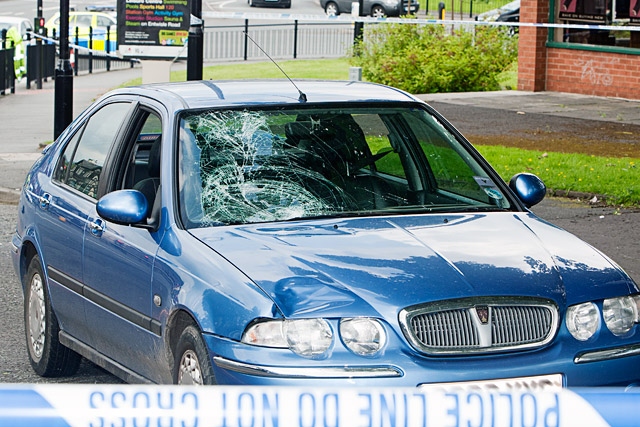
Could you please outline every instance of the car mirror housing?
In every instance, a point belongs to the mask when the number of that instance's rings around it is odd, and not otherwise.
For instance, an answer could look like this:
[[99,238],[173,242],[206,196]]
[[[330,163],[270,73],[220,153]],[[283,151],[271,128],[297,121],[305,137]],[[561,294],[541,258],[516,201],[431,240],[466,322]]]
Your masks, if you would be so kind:
[[542,201],[546,194],[546,187],[542,180],[534,174],[526,173],[520,173],[513,176],[509,182],[509,187],[515,192],[518,197],[525,205],[528,209]]
[[134,190],[119,190],[110,193],[102,197],[97,204],[97,212],[102,218],[115,223],[127,225],[135,225],[145,223],[148,210],[148,203],[145,197],[140,191]]

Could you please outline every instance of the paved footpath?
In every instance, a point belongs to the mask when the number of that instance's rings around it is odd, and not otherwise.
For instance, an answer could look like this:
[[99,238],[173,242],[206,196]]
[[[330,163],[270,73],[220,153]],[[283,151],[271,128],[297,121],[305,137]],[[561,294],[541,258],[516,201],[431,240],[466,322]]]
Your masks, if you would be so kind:
[[[0,140],[0,201],[11,197],[11,191],[19,188],[29,167],[38,156],[42,144],[53,140],[55,82],[50,79],[43,82],[42,89],[36,89],[35,83],[31,85],[31,89],[27,89],[24,81],[18,85],[14,94],[0,96],[0,122],[3,128]],[[77,116],[97,98],[108,91],[143,75],[140,67],[135,68],[77,76],[73,78],[73,117]]]

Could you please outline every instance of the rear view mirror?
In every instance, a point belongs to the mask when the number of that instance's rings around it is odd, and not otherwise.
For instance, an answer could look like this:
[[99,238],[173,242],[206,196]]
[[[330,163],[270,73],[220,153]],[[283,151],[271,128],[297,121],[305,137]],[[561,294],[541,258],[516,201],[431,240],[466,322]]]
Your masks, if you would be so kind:
[[114,223],[128,225],[135,225],[145,222],[148,209],[148,203],[144,195],[140,192],[136,190],[119,190],[108,194],[101,198],[97,204],[97,212],[103,218]]
[[542,201],[546,194],[546,187],[542,180],[534,174],[525,173],[521,173],[512,177],[509,183],[509,187],[515,192],[517,196],[525,205],[528,209]]

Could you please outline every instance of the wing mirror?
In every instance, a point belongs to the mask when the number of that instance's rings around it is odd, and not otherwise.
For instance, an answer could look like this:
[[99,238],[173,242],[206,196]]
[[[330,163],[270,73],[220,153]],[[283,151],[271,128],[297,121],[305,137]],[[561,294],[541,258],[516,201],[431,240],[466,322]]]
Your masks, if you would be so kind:
[[542,180],[534,174],[525,173],[521,173],[512,177],[509,183],[509,187],[515,192],[518,197],[525,205],[528,209],[542,201],[546,194],[546,187]]
[[145,196],[139,191],[135,190],[118,190],[105,195],[97,202],[97,212],[103,218],[114,223],[126,225],[141,225],[146,223],[148,208],[148,203]]

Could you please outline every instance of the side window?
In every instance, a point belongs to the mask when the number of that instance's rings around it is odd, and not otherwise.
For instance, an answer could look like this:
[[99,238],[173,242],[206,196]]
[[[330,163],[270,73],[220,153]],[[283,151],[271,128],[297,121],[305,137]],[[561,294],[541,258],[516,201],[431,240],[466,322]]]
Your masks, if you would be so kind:
[[76,133],[62,154],[56,169],[54,179],[71,187],[93,198],[97,198],[98,185],[104,163],[111,146],[130,107],[130,103],[113,103],[105,106],[89,118],[83,129]]
[[369,162],[373,164],[377,172],[401,179],[406,179],[406,174],[398,153],[394,149],[390,140],[389,131],[384,122],[378,114],[363,114],[361,115],[354,115],[355,120],[361,128],[370,151],[370,158]]
[[92,16],[90,15],[86,15],[82,14],[84,15],[77,15],[77,17],[76,21],[77,26],[87,27],[92,26]]
[[132,137],[132,148],[129,155],[122,185],[121,188],[133,188],[143,193],[147,199],[149,206],[153,206],[160,184],[162,129],[161,120],[159,116],[149,111],[144,111],[140,117],[142,122],[139,129]]
[[98,16],[97,19],[97,26],[102,27],[106,27],[114,25],[114,24],[109,18],[102,16]]

